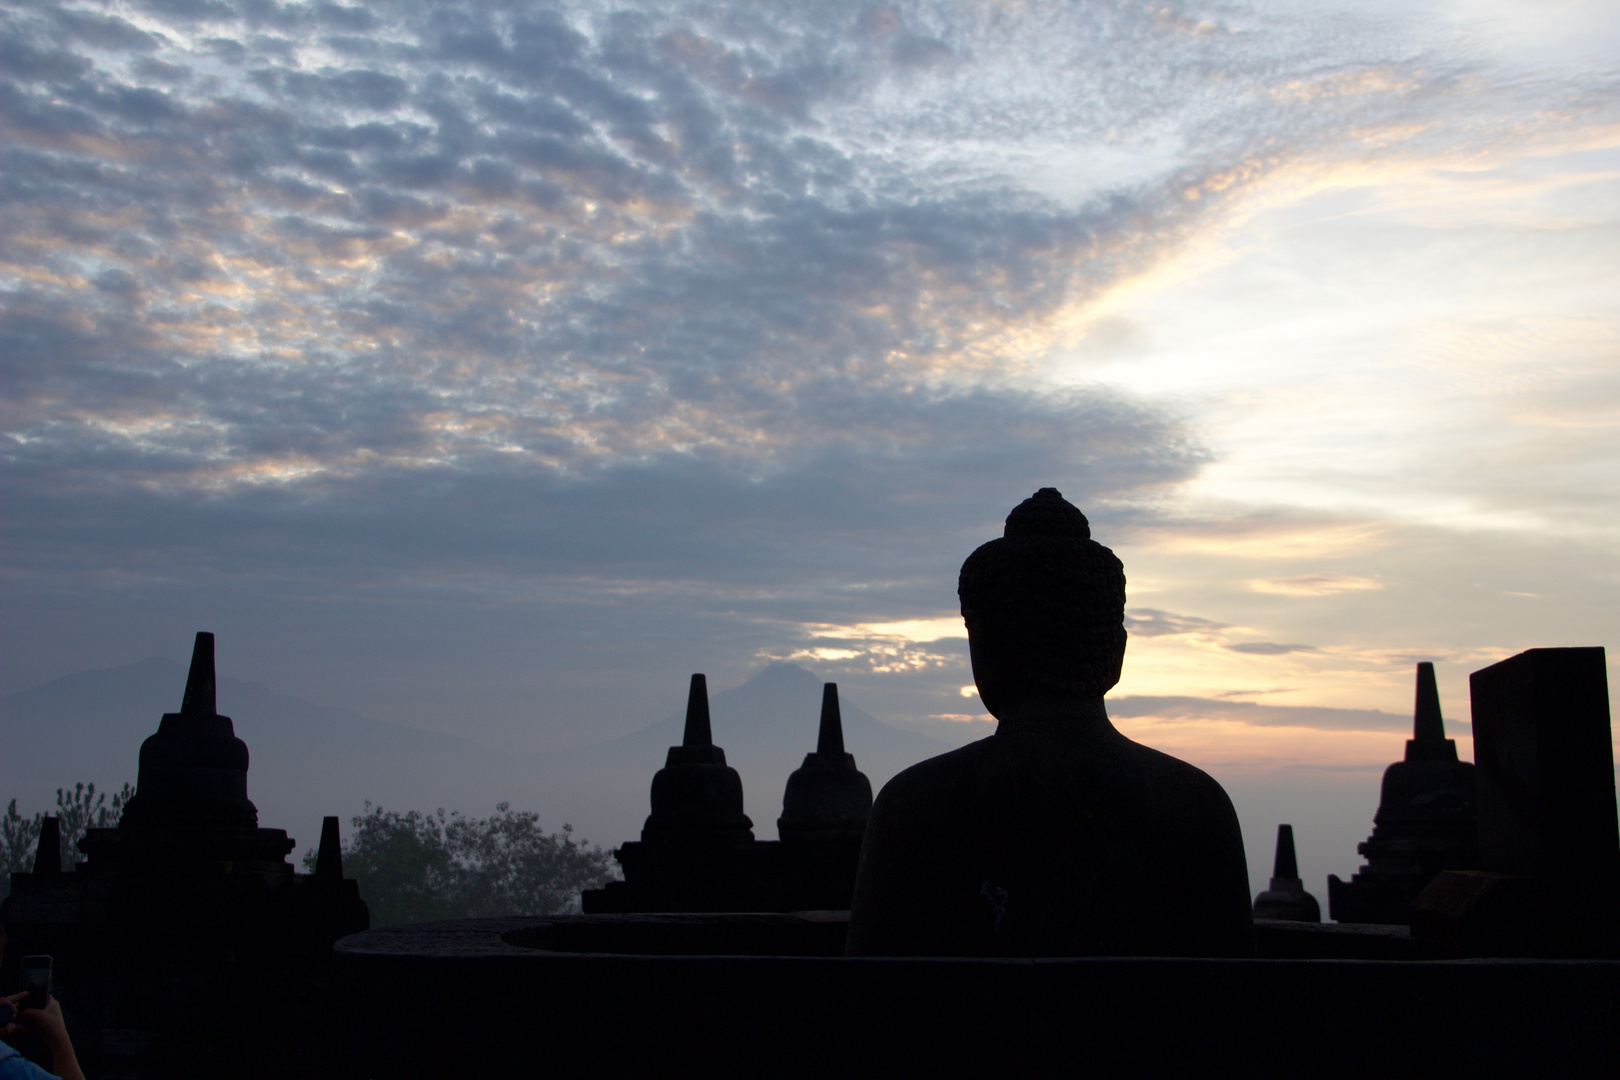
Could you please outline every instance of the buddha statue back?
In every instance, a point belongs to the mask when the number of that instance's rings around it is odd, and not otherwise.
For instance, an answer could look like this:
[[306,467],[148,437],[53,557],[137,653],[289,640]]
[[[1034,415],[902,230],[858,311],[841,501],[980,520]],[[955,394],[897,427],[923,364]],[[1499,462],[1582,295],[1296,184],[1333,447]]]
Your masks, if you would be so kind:
[[959,592],[979,694],[999,723],[995,735],[906,769],[887,783],[875,803],[864,840],[848,939],[849,955],[1034,956],[1247,956],[1253,953],[1253,926],[1242,837],[1230,801],[1216,780],[1185,762],[1132,742],[1111,726],[1101,697],[1119,680],[1125,647],[1123,566],[1110,550],[1090,539],[1089,523],[1056,489],[1044,488],[1008,515],[1004,536],[976,549],[961,569]]

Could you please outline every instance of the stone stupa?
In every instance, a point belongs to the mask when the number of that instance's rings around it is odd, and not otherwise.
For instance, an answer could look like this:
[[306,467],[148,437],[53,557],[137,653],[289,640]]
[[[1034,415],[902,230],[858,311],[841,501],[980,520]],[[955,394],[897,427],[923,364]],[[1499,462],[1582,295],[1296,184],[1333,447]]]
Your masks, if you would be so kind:
[[653,776],[650,815],[643,826],[643,843],[709,846],[752,842],[752,823],[743,810],[743,791],[739,774],[726,763],[724,750],[713,743],[705,674],[694,674],[691,679],[682,744],[668,749],[665,767]]
[[800,909],[841,909],[849,907],[863,837],[873,801],[871,782],[856,766],[854,756],[845,751],[836,683],[825,683],[817,747],[790,776],[785,786],[782,815],[777,821],[784,887]]
[[1407,741],[1404,759],[1386,768],[1372,836],[1357,846],[1368,862],[1348,881],[1329,875],[1329,910],[1335,922],[1408,924],[1411,901],[1443,871],[1476,869],[1479,865],[1474,764],[1459,760],[1455,740],[1446,738],[1432,662],[1417,664],[1413,738]]
[[775,893],[768,861],[774,854],[755,840],[750,819],[743,811],[743,788],[737,771],[726,763],[724,750],[713,742],[705,674],[691,676],[682,743],[668,749],[665,766],[654,775],[651,788],[651,810],[639,840],[625,843],[614,852],[626,878],[582,894],[586,913],[771,910]]
[[137,791],[124,808],[117,829],[91,829],[80,845],[95,872],[113,865],[144,869],[221,861],[269,872],[293,872],[284,859],[296,843],[281,829],[258,828],[258,811],[247,795],[248,747],[235,733],[231,718],[217,713],[214,634],[198,632],[180,711],[163,715],[158,731],[143,741],[138,758]]
[[1257,896],[1254,905],[1254,918],[1317,923],[1321,921],[1319,904],[1316,898],[1305,890],[1298,871],[1291,824],[1279,824],[1273,872],[1268,888]]

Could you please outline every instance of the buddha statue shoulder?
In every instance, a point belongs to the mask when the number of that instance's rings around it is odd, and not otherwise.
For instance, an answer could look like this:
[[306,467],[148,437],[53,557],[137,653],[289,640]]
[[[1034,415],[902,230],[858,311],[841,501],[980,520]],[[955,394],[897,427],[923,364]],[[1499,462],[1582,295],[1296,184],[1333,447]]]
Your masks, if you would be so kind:
[[959,593],[978,693],[998,724],[994,735],[906,769],[885,785],[874,805],[863,843],[847,947],[848,955],[965,956],[1252,956],[1253,926],[1244,849],[1236,815],[1222,786],[1198,768],[1124,737],[1108,719],[1102,696],[1119,681],[1125,648],[1123,566],[1113,552],[1092,540],[1084,514],[1047,487],[1011,511],[1002,537],[973,551],[961,569]]

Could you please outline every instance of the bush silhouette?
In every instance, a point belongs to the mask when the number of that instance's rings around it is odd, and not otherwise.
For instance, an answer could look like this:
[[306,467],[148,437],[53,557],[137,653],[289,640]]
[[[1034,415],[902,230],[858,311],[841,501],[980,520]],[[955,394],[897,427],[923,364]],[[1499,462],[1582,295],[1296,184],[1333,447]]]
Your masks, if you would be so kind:
[[[61,838],[61,865],[64,870],[71,870],[82,860],[76,844],[90,827],[103,828],[116,826],[124,805],[136,791],[128,782],[108,800],[107,792],[98,792],[94,784],[79,782],[71,789],[57,788],[56,798]],[[0,900],[9,895],[11,873],[31,871],[45,813],[41,811],[25,818],[17,810],[16,799],[11,799],[0,821]]]
[[[373,927],[467,917],[553,914],[579,911],[579,892],[620,876],[610,852],[574,839],[567,823],[559,833],[546,833],[534,812],[514,811],[503,801],[489,818],[468,818],[457,812],[390,811],[366,801],[364,812],[351,819],[351,831],[343,846],[344,875],[357,880],[361,895],[369,905]],[[316,852],[311,848],[304,857],[305,868],[313,870]]]

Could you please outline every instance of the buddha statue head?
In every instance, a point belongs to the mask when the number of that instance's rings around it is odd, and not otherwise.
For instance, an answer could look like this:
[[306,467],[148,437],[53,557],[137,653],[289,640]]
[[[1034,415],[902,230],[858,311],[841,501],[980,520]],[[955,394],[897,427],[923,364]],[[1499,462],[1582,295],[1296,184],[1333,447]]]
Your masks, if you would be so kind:
[[1125,579],[1122,564],[1112,551],[1092,540],[1087,519],[1054,488],[1044,488],[1012,510],[1007,517],[1003,537],[982,545],[965,560],[959,576],[959,598],[968,633],[975,681],[986,709],[1003,720],[1005,714],[1099,699],[1119,681],[1126,642],[1124,625]]

